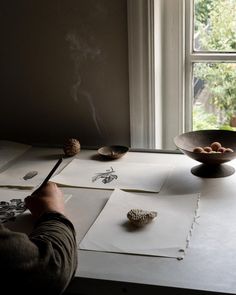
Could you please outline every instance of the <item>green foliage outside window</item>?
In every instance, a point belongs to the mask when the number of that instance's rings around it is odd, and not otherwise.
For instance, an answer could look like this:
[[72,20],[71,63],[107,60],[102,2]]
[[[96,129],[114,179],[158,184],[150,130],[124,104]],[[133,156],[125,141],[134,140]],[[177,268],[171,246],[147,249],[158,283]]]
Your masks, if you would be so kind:
[[209,14],[213,7],[213,1],[215,0],[195,0],[195,31],[199,31],[202,27],[204,27],[208,24]]
[[[195,106],[193,110],[193,119],[194,117],[193,124],[193,130],[197,130],[212,129],[218,129],[217,121],[217,117],[213,114],[208,114],[210,113],[205,112],[203,106]],[[206,127],[207,125],[207,129]]]
[[[212,105],[214,111],[210,114],[201,107],[194,105],[193,112],[193,129],[211,129],[211,127],[216,128],[231,128],[229,124],[231,116],[236,114],[236,63],[220,63],[199,63],[194,65],[194,77],[204,81],[204,87],[207,88],[209,96],[208,103]],[[195,36],[198,35],[199,51],[236,52],[236,0],[195,0]],[[197,121],[201,119],[201,123]]]

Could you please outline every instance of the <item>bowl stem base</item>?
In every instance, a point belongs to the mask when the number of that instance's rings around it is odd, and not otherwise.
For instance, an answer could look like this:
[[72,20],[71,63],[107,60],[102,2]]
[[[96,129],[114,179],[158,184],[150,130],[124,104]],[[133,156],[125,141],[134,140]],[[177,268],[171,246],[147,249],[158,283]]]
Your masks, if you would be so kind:
[[231,175],[234,174],[235,170],[232,166],[224,164],[217,165],[213,165],[199,164],[201,165],[194,166],[191,170],[192,174],[199,177],[208,178],[215,178],[226,177]]

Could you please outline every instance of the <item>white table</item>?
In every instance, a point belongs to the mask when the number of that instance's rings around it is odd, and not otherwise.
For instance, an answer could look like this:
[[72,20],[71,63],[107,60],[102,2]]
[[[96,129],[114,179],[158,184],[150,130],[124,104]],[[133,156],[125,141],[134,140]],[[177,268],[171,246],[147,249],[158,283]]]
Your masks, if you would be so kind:
[[[197,177],[191,174],[191,168],[199,163],[181,154],[152,153],[138,152],[130,152],[118,161],[124,162],[136,162],[170,164],[175,167],[173,172],[159,194],[178,194],[201,193],[198,224],[194,228],[189,247],[183,260],[177,260],[172,258],[154,257],[78,250],[79,260],[78,268],[74,279],[68,289],[67,294],[126,294],[140,294],[144,292],[154,292],[158,294],[163,294],[168,291],[168,294],[208,294],[212,292],[216,294],[236,294],[236,173],[228,177],[207,179]],[[78,243],[82,239],[106,203],[112,192],[107,190],[62,187],[65,193],[74,195],[67,204],[67,213],[76,227]],[[77,157],[81,159],[89,159],[95,155],[96,151],[83,150]],[[48,149],[49,159],[63,152],[59,149]],[[35,161],[47,161],[47,157],[38,157]],[[236,168],[236,161],[231,161],[229,164]],[[72,159],[68,157],[63,165]]]

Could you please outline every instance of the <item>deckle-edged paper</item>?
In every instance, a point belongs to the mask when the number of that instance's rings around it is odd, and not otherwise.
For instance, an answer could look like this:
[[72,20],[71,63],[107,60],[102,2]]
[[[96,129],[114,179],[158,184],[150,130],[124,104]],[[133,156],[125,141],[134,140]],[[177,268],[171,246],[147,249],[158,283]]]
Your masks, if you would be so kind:
[[[132,192],[125,192],[116,188],[112,194],[105,206],[93,224],[88,231],[79,245],[80,249],[88,250],[134,254],[143,255],[171,257],[180,259],[184,257],[187,246],[188,247],[190,235],[192,232],[197,214],[199,199],[199,194],[176,195],[162,196],[150,196],[139,194]],[[157,211],[158,215],[150,223],[140,227],[133,226],[127,218],[127,213],[134,208]]]
[[20,156],[30,148],[31,148],[31,145],[22,144],[22,143],[15,142],[4,140],[0,140],[0,168],[2,168],[10,162]]
[[146,163],[110,162],[99,162],[91,160],[85,160],[75,159],[56,176],[51,180],[59,184],[70,186],[95,188],[106,189],[113,189],[117,188],[129,190],[134,190],[155,192],[159,192],[165,180],[168,176],[173,166]]

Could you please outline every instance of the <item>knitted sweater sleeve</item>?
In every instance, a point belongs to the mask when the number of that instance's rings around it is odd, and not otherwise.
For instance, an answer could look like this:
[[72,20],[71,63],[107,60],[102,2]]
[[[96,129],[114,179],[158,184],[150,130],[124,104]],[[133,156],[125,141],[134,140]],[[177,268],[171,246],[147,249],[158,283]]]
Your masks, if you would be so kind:
[[28,237],[26,234],[8,230],[2,225],[0,225],[0,279],[6,286],[8,290],[8,294],[15,292],[26,294],[62,294],[70,282],[74,275],[77,267],[77,255],[76,236],[74,228],[71,222],[62,214],[54,212],[49,212],[42,215],[35,225],[32,232]]

